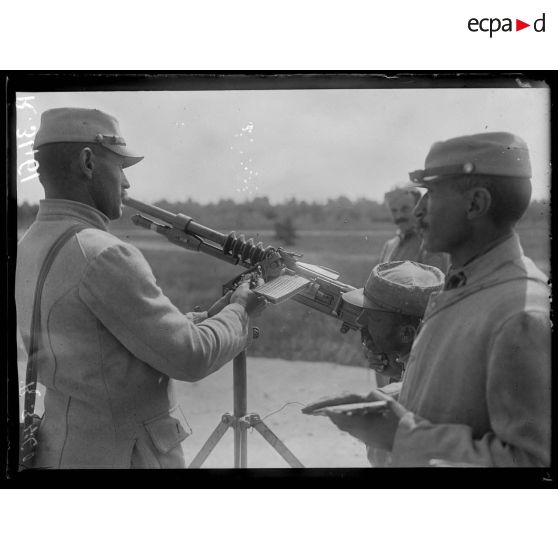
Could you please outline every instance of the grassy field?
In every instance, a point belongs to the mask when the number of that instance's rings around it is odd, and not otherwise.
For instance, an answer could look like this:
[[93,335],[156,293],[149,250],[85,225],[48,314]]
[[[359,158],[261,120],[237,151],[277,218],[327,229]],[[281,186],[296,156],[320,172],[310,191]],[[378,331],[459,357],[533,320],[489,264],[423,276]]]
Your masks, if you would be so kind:
[[[358,366],[365,366],[358,334],[351,332],[344,335],[339,332],[340,322],[293,301],[288,301],[282,304],[269,307],[256,323],[262,332],[260,338],[253,343],[249,350],[249,355],[289,360],[319,361]],[[205,309],[220,296],[222,284],[242,272],[242,268],[232,266],[203,254],[188,252],[168,242],[154,233],[138,229],[117,231],[118,235],[139,247],[151,265],[158,282],[165,293],[182,311],[190,311],[197,305]],[[372,267],[376,264],[381,247],[386,240],[393,235],[393,228],[382,226],[362,233],[350,232],[339,232],[299,231],[299,239],[292,251],[304,254],[304,261],[321,265],[337,270],[341,275],[339,280],[357,287],[362,286]],[[520,227],[519,232],[526,255],[532,258],[545,273],[549,274],[550,268],[549,256],[550,244],[547,224],[541,224],[535,227]],[[259,235],[255,232],[250,235],[266,244],[276,245],[270,230]]]

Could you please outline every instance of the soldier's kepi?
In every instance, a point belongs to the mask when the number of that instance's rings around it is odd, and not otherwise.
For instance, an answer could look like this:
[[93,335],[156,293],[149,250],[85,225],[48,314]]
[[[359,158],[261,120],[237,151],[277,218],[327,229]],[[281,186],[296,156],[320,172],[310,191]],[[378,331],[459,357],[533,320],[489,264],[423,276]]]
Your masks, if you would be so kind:
[[431,294],[441,291],[444,281],[444,274],[436,267],[409,261],[381,263],[373,268],[363,288],[343,294],[343,299],[352,305],[362,309],[357,321],[362,327],[362,340],[365,347],[370,351],[369,362],[374,369],[381,374],[399,379],[413,340]]
[[531,178],[532,172],[527,144],[519,137],[513,134],[504,132],[495,132],[458,137],[434,143],[426,157],[424,169],[414,171],[409,173],[410,180],[418,185],[438,180],[444,177],[466,175],[480,175],[525,178]]
[[118,121],[112,116],[97,109],[91,109],[67,107],[48,110],[42,113],[40,127],[35,137],[34,144],[34,149],[39,149],[42,145],[58,143],[95,143],[123,157],[123,169],[131,166],[141,161],[144,157],[136,154],[129,149],[121,133]]

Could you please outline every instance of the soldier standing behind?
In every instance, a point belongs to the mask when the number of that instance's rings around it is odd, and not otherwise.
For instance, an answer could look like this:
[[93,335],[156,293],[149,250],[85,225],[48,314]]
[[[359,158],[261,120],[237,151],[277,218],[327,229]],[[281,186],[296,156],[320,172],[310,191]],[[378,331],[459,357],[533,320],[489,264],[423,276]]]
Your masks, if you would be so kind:
[[410,182],[403,185],[397,185],[385,194],[385,203],[389,209],[394,223],[399,227],[396,236],[388,240],[382,248],[379,259],[379,263],[408,260],[436,267],[445,273],[449,267],[449,255],[445,253],[428,252],[425,248],[423,239],[418,230],[414,210],[421,197],[419,189]]

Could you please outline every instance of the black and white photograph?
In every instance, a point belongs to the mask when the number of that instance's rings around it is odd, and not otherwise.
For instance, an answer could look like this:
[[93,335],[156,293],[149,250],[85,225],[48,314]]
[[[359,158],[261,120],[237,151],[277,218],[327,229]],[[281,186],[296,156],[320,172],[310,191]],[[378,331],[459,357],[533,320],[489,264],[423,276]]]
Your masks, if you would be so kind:
[[374,481],[375,469],[535,468],[541,478],[551,465],[551,354],[550,285],[551,87],[544,79],[522,74],[213,74],[52,74],[18,79],[9,106],[13,133],[8,138],[14,218],[13,330],[14,363],[9,413],[19,418],[19,455],[14,454],[12,475],[32,477],[34,470],[173,469],[236,470],[349,470]]

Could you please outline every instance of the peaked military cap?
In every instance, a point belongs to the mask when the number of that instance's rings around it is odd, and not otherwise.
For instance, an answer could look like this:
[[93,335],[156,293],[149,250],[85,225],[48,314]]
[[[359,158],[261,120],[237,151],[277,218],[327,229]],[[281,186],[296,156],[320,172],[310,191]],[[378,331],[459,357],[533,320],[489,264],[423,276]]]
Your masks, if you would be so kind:
[[493,132],[457,137],[444,141],[437,142],[433,144],[425,160],[425,168],[409,173],[410,179],[417,184],[424,183],[448,176],[465,175],[489,175],[530,178],[532,175],[528,148],[526,143],[519,136],[505,132]]
[[97,143],[117,154],[124,158],[123,167],[128,167],[137,163],[142,160],[144,156],[138,156],[129,150],[124,139],[121,135],[117,119],[110,115],[97,109],[73,108],[66,107],[47,110],[42,113],[40,126],[34,141],[34,150],[46,144],[56,143],[77,142]]

